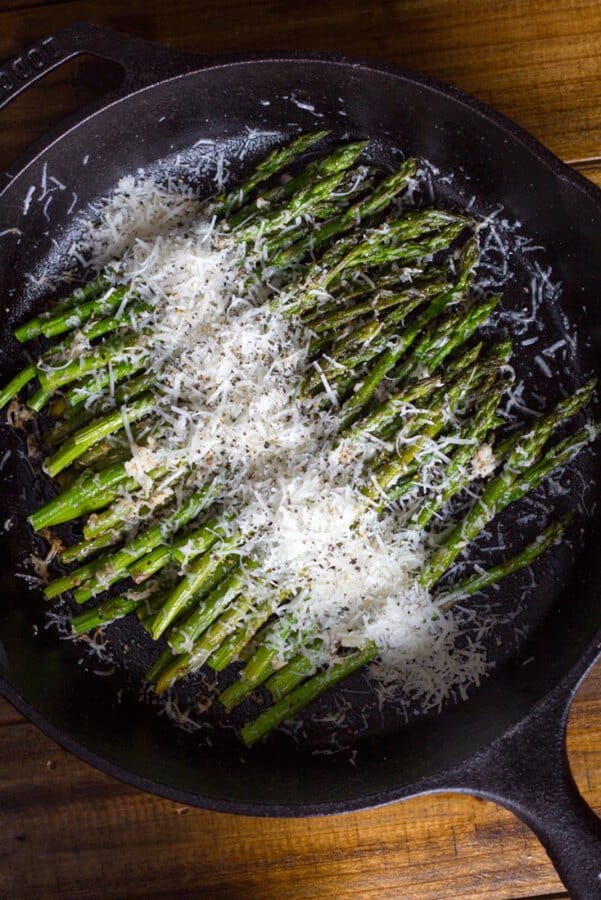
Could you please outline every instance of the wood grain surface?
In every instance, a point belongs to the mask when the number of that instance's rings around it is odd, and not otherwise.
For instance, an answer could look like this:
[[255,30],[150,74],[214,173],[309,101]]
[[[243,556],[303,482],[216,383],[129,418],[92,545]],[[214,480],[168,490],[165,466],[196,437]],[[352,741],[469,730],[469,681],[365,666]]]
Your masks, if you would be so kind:
[[[169,898],[173,897],[246,898],[307,898],[403,898],[407,900],[498,900],[567,897],[539,842],[510,812],[491,803],[460,795],[423,797],[371,811],[307,820],[252,819],[191,809],[132,789],[94,770],[62,750],[12,710],[7,703],[0,701],[0,896],[14,898]],[[568,748],[572,769],[585,799],[601,813],[601,669],[599,665],[583,686],[571,714]]]
[[[135,790],[104,776],[59,748],[0,699],[0,898],[308,898],[403,898],[407,900],[543,898],[568,897],[537,839],[511,814],[493,804],[455,795],[420,798],[377,810],[309,820],[260,820],[189,809]],[[126,4],[110,0],[0,0],[0,60],[15,55],[28,44],[72,21],[86,20],[201,54],[300,48],[341,52],[384,60],[433,75],[465,89],[517,121],[556,153],[601,186],[601,3],[576,0],[491,3],[487,0],[383,0],[375,2],[245,0],[131,0]],[[0,114],[0,169],[5,168],[31,140],[65,115],[114,85],[115,71],[83,60],[57,71]],[[601,665],[584,683],[571,714],[568,748],[572,768],[584,797],[601,812]]]

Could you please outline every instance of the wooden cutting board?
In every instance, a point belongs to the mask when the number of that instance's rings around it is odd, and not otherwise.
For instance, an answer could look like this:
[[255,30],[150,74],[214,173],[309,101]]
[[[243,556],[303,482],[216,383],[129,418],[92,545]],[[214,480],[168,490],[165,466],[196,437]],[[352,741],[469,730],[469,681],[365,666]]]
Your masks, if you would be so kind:
[[[409,900],[556,898],[567,896],[536,838],[509,813],[493,804],[455,795],[420,798],[377,810],[312,820],[261,820],[188,809],[132,789],[101,774],[60,749],[0,699],[0,898],[287,898],[402,898]],[[517,121],[565,160],[601,186],[601,3],[582,0],[491,2],[487,0],[398,0],[295,2],[227,0],[131,0],[126,4],[112,0],[0,0],[0,59],[7,59],[35,40],[73,21],[90,21],[182,49],[204,54],[276,49],[307,49],[340,52],[379,59],[426,72],[468,91]],[[114,84],[115,72],[85,60],[68,64],[0,113],[0,170],[49,125]],[[601,670],[599,666],[582,687],[570,719],[569,756],[578,785],[589,803],[601,812]]]

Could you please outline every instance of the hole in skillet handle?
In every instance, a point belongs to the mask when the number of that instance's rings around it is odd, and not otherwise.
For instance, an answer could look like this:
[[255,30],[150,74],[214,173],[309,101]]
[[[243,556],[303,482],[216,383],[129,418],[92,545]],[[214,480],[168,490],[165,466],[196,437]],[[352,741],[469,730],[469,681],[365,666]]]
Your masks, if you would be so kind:
[[500,739],[455,769],[445,773],[438,790],[466,792],[497,803],[515,813],[539,838],[569,893],[571,900],[593,900],[601,897],[601,821],[582,798],[571,772],[566,747],[566,731],[570,709],[577,690],[598,655],[598,648],[594,645],[579,663],[576,669],[523,720]]
[[123,82],[124,74],[121,66],[88,54],[83,54],[66,62],[29,90],[20,94],[2,114],[2,128],[0,132],[0,170],[5,169],[38,138],[68,116],[117,90]]
[[[86,113],[170,76],[178,75],[202,66],[203,60],[198,57],[159,46],[138,38],[116,33],[87,23],[74,23],[50,36],[42,38],[0,66],[0,111],[32,85],[59,67],[78,56],[88,56],[87,66],[73,68],[57,79],[56,84],[71,83],[74,77],[78,85],[70,84],[72,95],[65,104],[63,96],[56,111],[61,113],[61,133],[66,125],[81,118],[81,111],[76,115],[72,115],[83,106]],[[42,114],[35,123],[36,131],[45,130],[51,117],[44,102]],[[0,146],[0,168],[7,165],[4,148]],[[23,124],[18,117],[14,122],[22,130]],[[32,111],[29,102],[23,110]],[[25,138],[32,137],[26,131]],[[16,148],[19,153],[23,146]]]

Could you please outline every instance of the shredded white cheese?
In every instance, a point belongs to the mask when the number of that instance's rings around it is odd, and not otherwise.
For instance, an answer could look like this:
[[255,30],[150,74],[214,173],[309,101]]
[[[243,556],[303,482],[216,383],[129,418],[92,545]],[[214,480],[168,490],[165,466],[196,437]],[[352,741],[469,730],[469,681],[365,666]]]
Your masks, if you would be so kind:
[[497,464],[492,447],[488,443],[484,443],[479,446],[472,460],[472,464],[474,475],[478,478],[484,478],[491,474],[495,469]]
[[251,265],[229,237],[219,233],[193,198],[173,195],[150,182],[125,180],[88,232],[93,264],[100,267],[110,259],[115,281],[129,283],[152,310],[137,322],[150,348],[149,368],[159,376],[156,416],[160,423],[151,452],[134,446],[129,472],[143,484],[149,467],[159,465],[179,474],[184,464],[194,471],[187,488],[206,484],[218,474],[224,481],[221,503],[232,516],[228,527],[242,532],[241,554],[261,564],[247,576],[255,598],[293,595],[285,610],[298,625],[279,637],[282,659],[299,643],[315,654],[316,663],[334,659],[342,648],[359,646],[368,638],[376,641],[382,656],[371,672],[386,694],[407,692],[426,709],[438,706],[454,687],[477,683],[487,667],[480,646],[457,652],[461,631],[451,612],[442,614],[416,580],[428,549],[425,534],[402,526],[402,513],[378,515],[360,492],[366,478],[364,461],[374,453],[374,441],[334,444],[336,413],[300,398],[300,384],[307,367],[309,334],[264,302],[269,289],[250,294],[245,286]]
[[[382,662],[370,667],[382,698],[392,697],[404,706],[409,699],[424,710],[438,707],[447,696],[458,697],[479,680],[486,667],[482,642],[496,621],[512,622],[518,607],[490,616],[468,606],[439,614],[429,596],[415,590],[414,576],[425,551],[421,537],[403,529],[403,511],[410,515],[423,489],[433,497],[442,495],[440,464],[453,449],[452,442],[427,445],[419,456],[419,481],[403,501],[399,516],[379,521],[368,508],[360,514],[360,528],[351,522],[357,508],[357,489],[366,461],[382,444],[369,438],[360,446],[330,448],[334,426],[328,415],[298,403],[297,387],[306,356],[306,337],[275,316],[265,318],[243,289],[245,263],[215,235],[214,223],[197,220],[202,207],[186,185],[227,184],[234,159],[267,152],[283,140],[282,133],[248,130],[219,141],[207,137],[163,163],[157,181],[140,175],[123,179],[111,197],[97,204],[88,222],[80,215],[74,225],[87,233],[83,241],[77,236],[69,250],[69,265],[97,270],[123,257],[114,279],[131,276],[156,309],[146,323],[158,328],[152,365],[163,370],[164,401],[159,404],[163,432],[141,447],[131,434],[133,456],[129,472],[148,489],[147,471],[156,463],[155,451],[173,468],[147,493],[126,494],[120,501],[124,524],[132,527],[174,496],[182,499],[176,460],[194,458],[199,481],[214,472],[228,471],[223,503],[235,510],[247,542],[244,551],[259,557],[274,584],[304,584],[295,601],[299,616],[328,639],[321,653],[335,655],[339,645],[352,645],[359,633],[372,637],[382,649]],[[544,374],[569,364],[576,352],[576,330],[560,310],[561,332],[549,330],[558,339],[549,347],[542,323],[560,290],[548,268],[527,256],[538,250],[500,208],[480,217],[479,238],[482,255],[474,294],[504,289],[519,274],[521,302],[505,303],[494,313],[495,327],[507,328],[516,347],[535,348],[522,356]],[[21,214],[26,217],[34,204],[41,204],[50,220],[64,206],[70,214],[78,204],[77,194],[44,168],[23,196]],[[453,177],[424,162],[402,198],[392,205],[399,210],[437,198],[445,184],[453,194]],[[547,401],[532,391],[530,372],[518,371],[513,386],[508,390],[503,412],[506,418],[539,416]],[[65,272],[64,247],[55,242],[55,251],[39,270],[25,275],[35,294],[73,279],[73,268]],[[471,468],[484,474],[492,460],[475,445]],[[70,638],[69,614],[48,613],[48,618]],[[521,589],[523,602],[535,584],[530,570]],[[24,416],[13,406],[8,415],[25,426]],[[114,392],[112,380],[105,394],[93,393],[89,403]],[[506,551],[501,528],[498,543],[490,552]],[[513,639],[519,643],[525,630],[515,623]],[[466,213],[479,207],[475,196],[464,206]],[[73,343],[73,359],[87,343]],[[336,702],[341,709],[348,701],[338,695]],[[325,379],[332,402],[336,395]],[[551,479],[551,491],[562,487]]]

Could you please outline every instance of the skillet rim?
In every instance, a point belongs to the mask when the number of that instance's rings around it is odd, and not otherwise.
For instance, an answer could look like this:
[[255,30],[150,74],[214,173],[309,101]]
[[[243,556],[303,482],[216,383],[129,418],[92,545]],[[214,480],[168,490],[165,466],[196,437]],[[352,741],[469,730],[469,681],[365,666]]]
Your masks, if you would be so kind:
[[[10,190],[14,182],[46,151],[81,125],[110,108],[161,85],[206,72],[234,66],[238,67],[260,63],[320,63],[386,74],[429,89],[470,109],[506,133],[553,173],[559,180],[571,182],[574,187],[584,192],[597,207],[601,217],[601,188],[560,158],[537,138],[510,118],[479,99],[457,87],[427,74],[369,58],[317,51],[272,51],[211,57],[207,58],[199,54],[176,51],[148,41],[131,37],[132,46],[141,45],[146,53],[168,50],[172,55],[175,68],[184,70],[139,81],[126,70],[126,63],[116,60],[124,67],[126,74],[121,87],[67,116],[29,145],[5,171],[7,182],[0,190],[0,199]],[[80,51],[62,60],[61,64],[80,54],[88,54],[104,57],[102,53],[82,47]],[[86,27],[110,36],[113,31],[84,23]],[[76,25],[62,29],[67,32]]]

